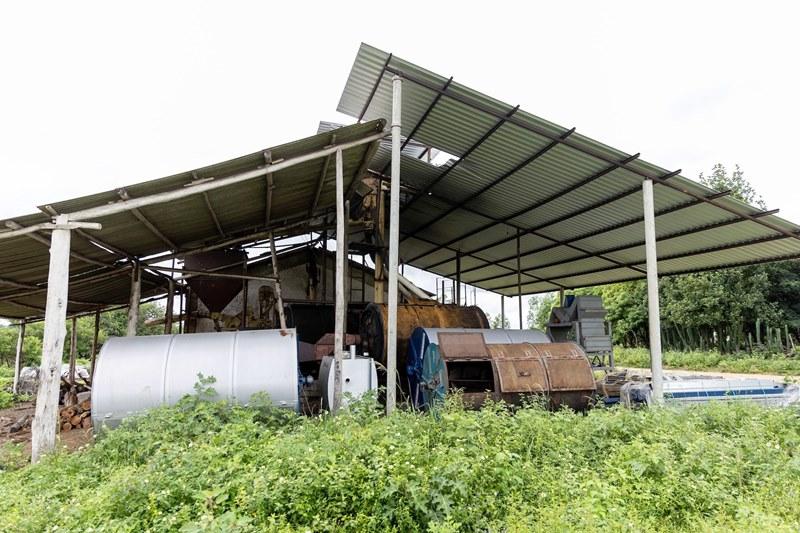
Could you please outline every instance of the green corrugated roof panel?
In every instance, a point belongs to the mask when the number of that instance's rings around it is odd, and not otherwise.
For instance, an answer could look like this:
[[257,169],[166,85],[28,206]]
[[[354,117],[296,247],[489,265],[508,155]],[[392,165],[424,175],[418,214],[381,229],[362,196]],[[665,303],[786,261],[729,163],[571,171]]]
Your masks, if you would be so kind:
[[[566,137],[566,142],[553,142],[569,130],[371,46],[362,43],[339,103],[338,111],[363,119],[391,118],[391,77],[399,72],[403,81],[402,133],[416,141],[453,155],[457,164],[450,170],[404,155],[401,178],[410,191],[406,198],[420,196],[401,212],[401,258],[411,264],[443,276],[454,277],[456,251],[462,252],[462,279],[483,288],[516,295],[516,274],[504,276],[509,267],[516,268],[516,231],[522,229],[523,292],[527,293],[597,284],[642,277],[643,246],[641,181],[646,177],[661,178],[670,174],[667,170],[575,132]],[[729,197],[716,197],[709,203],[696,200],[695,196],[709,197],[716,192],[683,176],[671,175],[665,185],[655,182],[656,225],[659,241],[660,272],[666,274],[800,256],[800,239],[782,235],[781,231],[800,233],[799,226]],[[382,148],[373,160],[372,170],[382,171],[389,159],[388,150]],[[520,165],[551,143],[553,147],[525,167]],[[759,221],[728,222],[755,214]],[[531,280],[536,275],[553,281]],[[706,252],[711,246],[725,250]],[[629,159],[623,166],[611,164]],[[759,239],[773,238],[768,244]]]

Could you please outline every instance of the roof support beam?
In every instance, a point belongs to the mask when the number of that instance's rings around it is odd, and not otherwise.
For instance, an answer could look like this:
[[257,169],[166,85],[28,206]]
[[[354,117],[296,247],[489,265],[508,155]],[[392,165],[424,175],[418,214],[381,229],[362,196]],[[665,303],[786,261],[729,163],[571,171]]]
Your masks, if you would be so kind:
[[[334,156],[333,154],[329,154],[324,161],[322,170],[315,189],[315,194],[311,204],[309,207],[308,216],[311,217],[317,208],[321,194],[331,161]],[[335,146],[336,142],[336,134],[332,132],[330,144]]]
[[[754,219],[732,207],[708,199],[701,194],[693,192],[674,184],[665,182],[663,177],[654,176],[638,168],[631,167],[626,163],[619,166],[644,179],[650,179],[655,183],[662,185],[719,208],[747,219],[755,221],[759,224],[792,238],[800,240],[800,236],[767,221]],[[438,92],[476,110],[497,118],[503,118],[503,113],[463,95],[457,95],[448,90],[441,90],[436,85],[414,75],[404,73],[403,71],[389,66],[387,61],[386,70],[396,75],[402,76],[409,81],[432,91]],[[569,139],[565,139],[558,142],[573,149],[596,159],[614,164],[613,158],[597,151],[581,145]],[[556,135],[544,129],[517,119],[511,116],[508,121],[528,131],[552,140],[558,140]]]
[[[657,242],[662,242],[673,239],[716,229],[730,225],[748,221],[735,217],[718,222],[699,227],[679,231],[659,237]],[[613,253],[646,245],[645,240],[640,240],[632,243],[628,243],[605,249],[596,252],[596,254],[606,254]],[[593,254],[586,254],[581,256],[555,261],[536,266],[534,269],[540,269],[558,266],[585,259],[593,256]],[[776,214],[779,210],[776,209],[759,213],[755,216],[760,217],[767,216]],[[499,278],[504,276],[493,276],[477,280],[473,280],[472,283],[479,283]],[[534,255],[536,251],[526,253],[525,255]]]
[[272,173],[309,161],[326,156],[340,149],[345,150],[384,138],[388,134],[382,130],[372,135],[356,140],[302,155],[294,158],[275,161],[270,165],[221,178],[178,189],[95,207],[69,213],[69,220],[74,221],[100,218],[118,213],[153,205],[161,204],[257,178]]
[[[664,256],[659,258],[660,262],[671,260],[685,258],[754,245],[790,238],[782,234],[774,234],[769,236],[726,244]],[[601,267],[583,271],[567,274],[545,279],[543,281],[553,282],[553,280],[563,279],[578,276],[593,274],[621,268],[643,264],[643,261],[635,261],[613,266]],[[517,285],[511,284],[503,286],[489,289],[494,291],[512,288]],[[800,236],[800,232],[794,234],[794,236]],[[536,267],[528,270],[535,270],[541,267]],[[693,272],[693,270],[689,270],[686,272]]]
[[[498,219],[494,219],[491,223],[483,225],[475,229],[460,235],[447,241],[446,245],[451,245],[460,241],[478,234],[500,224],[506,223],[520,216],[537,209],[563,196],[571,191],[576,189],[608,174],[619,168],[623,165],[639,157],[639,154],[635,154],[613,164],[600,171],[593,174],[577,183],[568,186],[511,214]],[[427,253],[416,256],[408,261],[410,262],[423,258]],[[530,233],[534,230],[526,230]],[[513,240],[514,236],[508,239]]]
[[203,192],[202,195],[208,211],[220,236],[225,237],[226,235],[221,225],[218,217],[211,203],[207,192]]
[[[132,208],[130,211],[134,217],[138,220],[154,235],[168,246],[170,250],[177,250],[179,247],[168,238],[137,208]],[[128,193],[124,188],[117,191],[120,198],[124,201],[130,201],[131,199]]]
[[[562,243],[539,232],[542,229],[563,221],[607,205],[619,200],[639,191],[641,187],[638,185],[634,187],[621,192],[609,198],[603,199],[588,206],[583,206],[576,209],[555,219],[547,221],[533,228],[523,228],[523,233],[535,235],[552,241],[556,244]],[[505,243],[512,241],[515,237],[511,236],[495,242],[487,244],[471,250],[472,253],[478,253]],[[680,170],[665,174],[664,178],[667,179],[680,173]],[[579,239],[569,239],[563,243],[573,242]],[[430,265],[426,268],[433,268],[439,264]],[[506,222],[506,224],[516,227],[512,224]],[[607,231],[604,229],[597,234]]]
[[[273,176],[270,172],[266,176],[265,215],[265,226],[270,226],[272,215],[273,191],[274,187]],[[270,151],[266,151],[263,155],[266,163],[268,166],[272,164],[272,157]]]
[[474,143],[455,161],[451,164],[438,176],[430,183],[419,192],[412,197],[401,209],[405,211],[418,200],[430,192],[434,186],[447,176],[450,172],[466,159],[476,150],[518,111],[520,106],[518,105],[509,111],[502,117],[485,133]]
[[643,203],[646,258],[646,269],[649,337],[648,342],[650,354],[652,390],[653,402],[658,405],[663,403],[663,375],[661,345],[661,333],[660,310],[658,279],[658,262],[656,244],[656,231],[654,211],[654,205],[653,184],[652,180],[643,180]]
[[35,290],[39,288],[35,285],[28,284],[19,282],[6,278],[0,278],[0,285],[8,286],[13,288],[22,289],[30,289]]
[[374,84],[369,96],[366,101],[358,117],[358,122],[362,121],[365,114],[381,82],[390,62],[392,58],[392,54],[390,53],[387,58]]
[[[416,228],[404,236],[402,240],[412,236],[426,227],[428,227],[440,221],[458,209],[462,208],[469,203],[475,200],[483,194],[529,165],[551,150],[559,144],[555,141],[553,141],[508,171],[499,176],[491,182],[466,198],[455,204],[441,214],[436,216],[433,220],[427,222],[422,226]],[[575,127],[562,134],[561,138],[565,138],[574,133]]]
[[[6,226],[15,231],[12,232],[0,233],[0,239],[3,236],[12,236],[14,233],[25,236],[42,244],[49,248],[51,245],[51,239],[43,236],[37,232],[41,229],[49,229],[53,225],[49,223],[28,227],[23,227],[14,221],[10,220],[6,222]],[[69,255],[72,257],[85,263],[103,267],[114,268],[113,264],[93,259],[77,252],[70,250]],[[98,229],[102,226],[98,224],[91,224],[90,229]],[[75,227],[71,226],[72,230]]]
[[[563,244],[567,244],[579,241],[606,233],[642,222],[644,217],[638,216],[627,220],[598,230],[594,230],[565,240]],[[692,207],[703,203],[694,199],[689,201],[656,211],[655,216],[658,217]],[[557,247],[562,245],[562,243],[555,242],[551,244],[523,253],[521,257],[525,257],[543,252]],[[709,196],[717,198],[729,195],[732,191],[728,190]],[[503,262],[512,260],[515,256],[511,255],[497,260],[497,262]],[[607,249],[596,253],[609,253],[619,250],[611,249]],[[474,267],[465,271],[467,273],[478,270],[483,267]],[[664,236],[658,240],[662,240],[672,237],[668,236]],[[733,222],[738,222],[742,220],[737,217]],[[499,242],[491,246],[496,246],[503,243]],[[773,214],[778,211],[764,213],[768,214]]]

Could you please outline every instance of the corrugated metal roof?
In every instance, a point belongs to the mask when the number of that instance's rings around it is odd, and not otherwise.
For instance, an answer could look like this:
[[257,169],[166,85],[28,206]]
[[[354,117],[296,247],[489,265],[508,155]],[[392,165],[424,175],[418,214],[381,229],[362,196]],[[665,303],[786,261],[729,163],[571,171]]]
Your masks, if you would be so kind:
[[[645,176],[654,180],[660,274],[671,274],[800,257],[800,227],[728,196],[720,196],[701,184],[521,110],[371,46],[361,44],[337,110],[360,119],[391,118],[392,75],[403,76],[402,134],[424,145],[435,147],[457,158],[448,165],[438,167],[410,157],[403,157],[401,179],[412,191],[401,211],[401,260],[444,276],[455,277],[455,253],[462,253],[462,281],[511,296],[517,294],[516,235],[521,230],[522,293],[531,293],[643,278],[644,260],[641,183]],[[390,158],[388,149],[381,148],[369,167],[382,172]]]
[[[85,233],[112,250],[102,248],[77,232],[72,232],[70,271],[71,282],[68,312],[74,314],[104,306],[127,303],[130,284],[130,257],[141,258],[173,250],[168,241],[179,251],[188,251],[272,228],[286,222],[314,218],[335,205],[335,164],[322,157],[272,173],[272,203],[267,221],[267,179],[260,177],[171,202],[139,209],[142,215],[158,232],[153,231],[130,211],[94,219],[103,229]],[[383,131],[385,121],[378,119],[366,123],[349,126],[264,150],[228,161],[154,180],[122,187],[129,198],[138,198],[174,190],[181,190],[199,180],[219,179],[265,166],[267,157],[272,161],[287,160],[324,149],[332,144],[333,134],[337,145],[359,140]],[[48,231],[38,232],[39,243],[28,235],[0,240],[0,318],[34,318],[42,315],[46,297],[46,286],[49,266]],[[16,218],[12,222],[24,226],[50,221],[52,213],[71,213],[120,201],[119,189],[40,206],[41,213]],[[345,187],[363,170],[377,147],[376,142],[344,149],[343,156]],[[143,297],[164,291],[164,278],[146,274],[143,278]],[[311,214],[320,179],[322,185],[318,200]],[[8,221],[1,221],[0,226],[5,228]]]

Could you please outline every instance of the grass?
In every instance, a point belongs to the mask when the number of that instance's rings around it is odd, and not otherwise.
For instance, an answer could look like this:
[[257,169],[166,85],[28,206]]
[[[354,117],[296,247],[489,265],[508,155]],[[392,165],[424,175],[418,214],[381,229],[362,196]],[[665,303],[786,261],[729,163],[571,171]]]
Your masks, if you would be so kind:
[[[800,375],[800,357],[794,357],[783,354],[723,354],[711,351],[697,351],[687,352],[665,351],[663,355],[664,367],[671,368],[704,371],[714,371],[738,373],[755,373],[789,375]],[[624,367],[646,368],[650,366],[649,353],[646,348],[634,348],[614,347],[615,364]]]
[[242,408],[187,399],[176,408],[163,408],[109,433],[86,451],[51,456],[38,465],[0,474],[0,531],[432,531],[656,531],[799,530],[800,460],[800,425],[797,410],[768,410],[752,405],[709,405],[681,410],[596,409],[584,415],[566,411],[551,414],[532,405],[512,413],[498,403],[478,412],[463,410],[455,396],[436,414],[399,412],[388,418],[380,416],[373,403],[362,402],[340,417],[300,418],[263,407]]

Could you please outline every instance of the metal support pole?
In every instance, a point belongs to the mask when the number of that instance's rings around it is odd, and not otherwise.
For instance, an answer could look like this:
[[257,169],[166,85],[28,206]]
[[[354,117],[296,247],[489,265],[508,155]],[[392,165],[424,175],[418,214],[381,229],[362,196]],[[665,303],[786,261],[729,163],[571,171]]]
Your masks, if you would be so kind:
[[[270,247],[273,270],[273,274],[275,278],[275,283],[276,303],[278,310],[281,331],[286,329],[286,321],[282,297],[276,250],[274,242],[274,237],[272,233],[270,233]],[[337,152],[338,155],[341,152]],[[246,307],[246,301],[245,303],[245,309]]]
[[520,252],[521,246],[520,241],[521,233],[520,229],[517,229],[516,242],[517,268],[517,292],[518,300],[519,322],[519,328],[520,330],[524,329],[523,324],[522,301],[521,278],[521,259]]
[[184,323],[187,317],[184,311],[184,289],[181,289],[179,297],[179,334],[183,334],[184,330]]
[[98,342],[100,322],[100,310],[98,309],[95,313],[94,327],[91,351],[90,376],[91,380],[93,380],[94,372],[96,364],[96,359]]
[[69,222],[67,216],[60,215],[55,218],[57,228],[52,231],[50,250],[50,256],[42,356],[40,372],[40,383],[37,395],[35,415],[32,425],[32,442],[31,457],[32,463],[37,463],[43,455],[52,451],[55,445],[55,433],[58,417],[58,405],[63,347],[66,330],[65,326],[67,309],[70,249],[70,229],[58,229],[58,225],[65,225]]
[[565,292],[563,287],[562,286],[559,290],[559,307],[563,307],[565,303]]
[[501,312],[500,329],[505,329],[505,296],[501,294]]
[[456,251],[456,282],[455,305],[461,305],[461,255],[460,251]]
[[651,364],[653,401],[658,404],[663,403],[663,376],[660,327],[660,316],[656,238],[654,208],[653,181],[646,178],[643,182],[643,204],[645,228],[646,261],[648,306],[649,338]]
[[19,391],[19,379],[21,368],[21,363],[23,351],[24,339],[26,326],[26,322],[23,318],[19,324],[18,338],[17,342],[15,360],[14,373],[12,391],[15,396]]
[[175,287],[175,283],[172,277],[168,281],[168,291],[166,303],[165,322],[165,334],[172,334],[173,318],[174,297]]
[[443,278],[441,284],[441,303],[445,305],[446,291],[446,282]]
[[138,262],[136,262],[132,270],[130,298],[128,314],[127,331],[126,336],[136,336],[139,313],[139,305],[141,297],[141,271]]
[[398,300],[398,283],[400,191],[401,139],[401,123],[402,79],[395,75],[392,79],[393,87],[392,123],[391,125],[392,145],[390,199],[389,258],[388,302],[387,369],[386,412],[389,416],[395,408],[396,384],[397,336]]
[[347,253],[345,249],[345,214],[344,206],[343,161],[341,151],[336,151],[336,240],[335,297],[335,325],[334,348],[334,388],[332,412],[336,413],[341,406],[342,386],[342,354],[345,330],[345,282],[344,278]]

